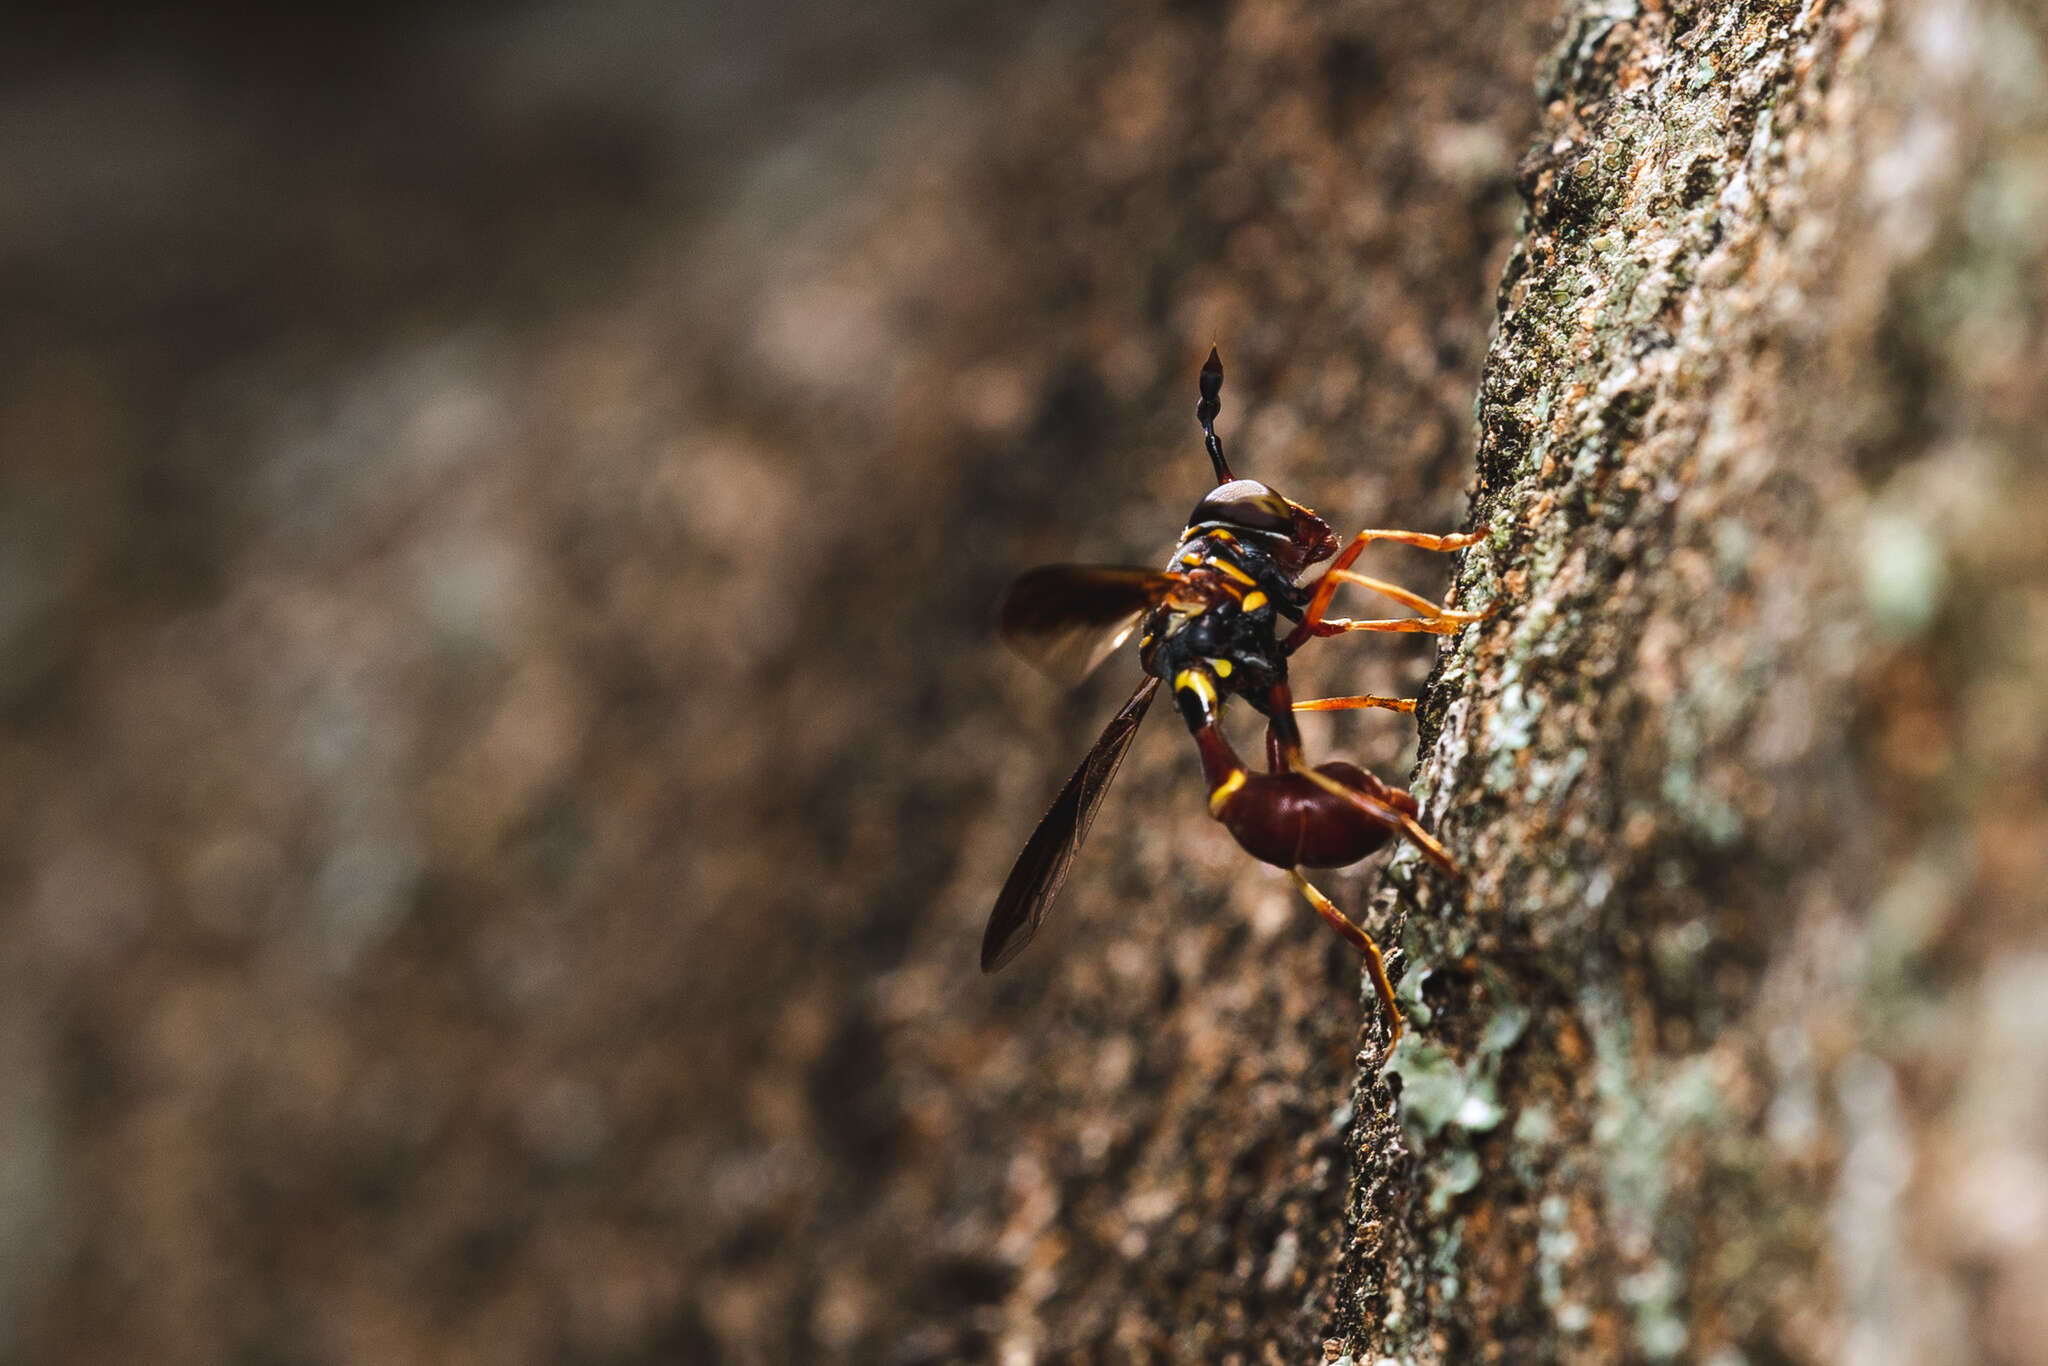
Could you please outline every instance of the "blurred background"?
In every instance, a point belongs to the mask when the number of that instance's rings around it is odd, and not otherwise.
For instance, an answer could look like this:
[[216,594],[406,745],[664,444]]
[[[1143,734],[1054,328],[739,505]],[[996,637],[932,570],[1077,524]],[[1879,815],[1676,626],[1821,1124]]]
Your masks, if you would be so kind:
[[[288,17],[96,6],[9,27],[0,54],[0,330],[0,1360],[46,1362],[769,1361],[802,1350],[907,1362],[987,1357],[1045,1296],[1089,1297],[1091,1278],[1028,1263],[1051,1219],[1047,1150],[1145,1149],[1143,1094],[1076,1137],[1060,1095],[1183,1084],[1207,1106],[1277,1086],[1270,1131],[1211,1136],[1201,1112],[1158,1135],[1155,1225],[1189,1176],[1181,1138],[1253,1150],[1306,1127],[1325,1165],[1312,1197],[1335,1209],[1325,1122],[1346,1091],[1355,970],[1277,885],[1251,879],[1203,816],[1184,742],[1156,725],[1103,818],[1100,874],[1141,842],[1146,876],[1070,889],[1058,933],[993,983],[974,970],[981,917],[1044,802],[1130,683],[1130,667],[1067,699],[995,648],[989,612],[1008,576],[1043,559],[1156,560],[1209,480],[1192,417],[1195,371],[1212,340],[1229,358],[1223,427],[1238,461],[1346,524],[1365,516],[1447,530],[1463,518],[1472,388],[1517,201],[1509,180],[1546,13],[1492,18],[1166,6],[1111,22],[1092,5],[608,3],[340,7]],[[1203,954],[1272,952],[1285,990],[1206,1000]],[[1324,725],[1396,779],[1413,756],[1409,726]],[[1214,1250],[1161,1269],[1161,1305],[1214,1298]],[[1092,1197],[1115,1224],[1075,1266],[1134,1257],[1121,1180]],[[1362,651],[1382,692],[1419,683],[1427,646]],[[1097,1292],[1078,1333],[1107,1341],[1134,1308]],[[1115,905],[1154,922],[1104,970]],[[1287,1041],[1271,1056],[1231,1057],[1239,1036]]]
[[[995,647],[990,607],[1010,574],[1044,560],[1156,561],[1209,481],[1192,416],[1195,370],[1213,341],[1228,365],[1222,429],[1234,463],[1347,525],[1457,527],[1472,478],[1472,416],[1554,5],[1023,4],[930,0],[694,6],[550,2],[349,7],[284,17],[91,6],[0,32],[0,1362],[77,1363],[1016,1361],[1083,1347],[1109,1358],[1296,1360],[1329,1314],[1349,1179],[1341,1144],[1362,1017],[1349,953],[1214,831],[1177,726],[1153,722],[1040,944],[996,980],[974,969],[982,917],[1043,805],[1132,681],[1129,660],[1065,697]],[[1860,720],[1902,773],[1929,773],[1928,720],[1960,686],[1917,646],[1872,691],[1902,702]],[[1360,646],[1303,690],[1413,693],[1434,651],[1409,639]],[[1311,739],[1400,781],[1414,760],[1412,725],[1372,715],[1318,719]],[[2024,883],[2042,809],[2012,795],[2003,840]],[[1434,594],[1444,567],[1390,551],[1380,570]],[[2031,708],[2030,656],[1987,683]],[[2041,731],[2027,720],[2004,752],[2029,773]],[[1329,880],[1355,906],[1371,867]]]

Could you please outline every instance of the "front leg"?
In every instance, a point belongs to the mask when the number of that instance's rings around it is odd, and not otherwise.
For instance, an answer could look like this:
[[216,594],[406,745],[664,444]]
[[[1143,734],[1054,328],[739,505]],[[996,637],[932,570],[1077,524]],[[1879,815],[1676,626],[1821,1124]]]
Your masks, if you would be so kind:
[[1371,631],[1450,634],[1490,615],[1490,611],[1470,612],[1454,610],[1391,583],[1349,571],[1333,569],[1319,583],[1315,601],[1327,603],[1322,596],[1322,586],[1327,583],[1350,584],[1366,588],[1398,602],[1419,614],[1412,618],[1359,620],[1323,617],[1313,604],[1294,634],[1323,637],[1351,631]]
[[[1284,642],[1285,651],[1291,653],[1310,638],[1337,634],[1346,630],[1425,631],[1442,635],[1479,617],[1472,614],[1456,613],[1397,586],[1350,572],[1350,567],[1367,545],[1375,541],[1390,541],[1436,552],[1447,552],[1468,548],[1484,537],[1485,527],[1473,532],[1443,535],[1389,530],[1364,530],[1340,552],[1317,582],[1300,621]],[[1382,622],[1325,621],[1326,615],[1337,588],[1348,582],[1378,591],[1424,614],[1428,624],[1393,625]]]
[[1411,714],[1417,710],[1418,698],[1391,698],[1374,695],[1354,695],[1348,696],[1314,699],[1292,703],[1295,712],[1321,712],[1378,708]]

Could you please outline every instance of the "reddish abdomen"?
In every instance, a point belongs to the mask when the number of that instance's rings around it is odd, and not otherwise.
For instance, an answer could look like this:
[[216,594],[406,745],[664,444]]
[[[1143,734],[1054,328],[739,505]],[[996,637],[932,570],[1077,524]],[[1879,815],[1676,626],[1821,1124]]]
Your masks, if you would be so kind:
[[[1377,820],[1354,804],[1323,789],[1297,773],[1249,775],[1218,816],[1243,848],[1257,859],[1281,867],[1338,867],[1357,862],[1383,845],[1395,830],[1391,822]],[[1337,761],[1319,765],[1317,770],[1382,804],[1412,810],[1414,803],[1407,793],[1387,787],[1352,764]]]

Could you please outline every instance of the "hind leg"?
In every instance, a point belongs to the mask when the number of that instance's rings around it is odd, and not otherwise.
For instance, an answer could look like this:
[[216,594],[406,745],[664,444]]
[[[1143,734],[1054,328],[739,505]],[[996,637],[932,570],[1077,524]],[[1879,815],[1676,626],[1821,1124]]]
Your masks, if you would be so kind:
[[1326,923],[1360,952],[1364,959],[1376,993],[1389,1023],[1390,1035],[1388,1046],[1389,1052],[1404,1032],[1404,1023],[1377,944],[1368,933],[1352,921],[1295,868],[1287,872],[1297,888]]

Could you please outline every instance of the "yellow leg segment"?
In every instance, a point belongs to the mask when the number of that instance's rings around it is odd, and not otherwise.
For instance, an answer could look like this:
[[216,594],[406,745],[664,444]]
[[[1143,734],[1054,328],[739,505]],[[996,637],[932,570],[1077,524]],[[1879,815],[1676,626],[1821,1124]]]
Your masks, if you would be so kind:
[[1329,793],[1344,798],[1390,829],[1397,829],[1416,846],[1421,853],[1447,875],[1458,876],[1456,864],[1444,847],[1424,830],[1414,818],[1403,811],[1378,801],[1299,760],[1292,764],[1293,771]]
[[1341,582],[1366,588],[1398,602],[1423,615],[1433,617],[1442,615],[1449,610],[1420,595],[1392,583],[1348,570],[1332,570],[1329,575]]
[[1413,714],[1417,707],[1417,698],[1390,698],[1373,695],[1356,695],[1306,700],[1292,704],[1294,711],[1321,712],[1378,708]]
[[1459,611],[1442,606],[1397,585],[1346,570],[1331,570],[1327,577],[1366,588],[1398,602],[1421,615],[1411,623],[1408,619],[1362,623],[1343,619],[1322,619],[1320,627],[1341,630],[1364,629],[1401,630],[1444,634],[1485,618],[1490,613]]
[[[1484,532],[1442,535],[1388,530],[1361,531],[1332,562],[1318,583],[1306,608],[1302,627],[1296,633],[1301,636],[1335,634],[1324,627],[1337,625],[1323,620],[1337,588],[1347,581],[1382,593],[1435,619],[1443,618],[1449,611],[1403,588],[1350,571],[1350,566],[1371,541],[1390,541],[1431,551],[1448,552],[1466,548],[1482,540]],[[1453,614],[1467,616],[1468,620],[1479,620],[1477,615]],[[1419,630],[1427,628],[1409,627],[1392,629]],[[1445,634],[1442,629],[1430,633]]]
[[[1354,547],[1360,550],[1373,541],[1389,541],[1409,545],[1431,552],[1451,552],[1467,548],[1481,541],[1487,532],[1483,529],[1471,533],[1433,534],[1396,530],[1367,529],[1357,534],[1347,551]],[[1350,558],[1357,557],[1354,549]]]
[[1322,619],[1312,629],[1315,635],[1324,636],[1356,631],[1370,631],[1392,633],[1421,633],[1443,635],[1452,634],[1474,621],[1483,619],[1484,613],[1447,612],[1436,618],[1410,618],[1357,620],[1345,618]]
[[1377,995],[1389,1022],[1390,1034],[1388,1046],[1389,1052],[1402,1036],[1405,1026],[1384,967],[1382,955],[1371,936],[1349,919],[1319,890],[1306,880],[1298,869],[1289,869],[1289,875],[1298,889],[1322,918],[1345,939],[1360,951],[1364,958]]

